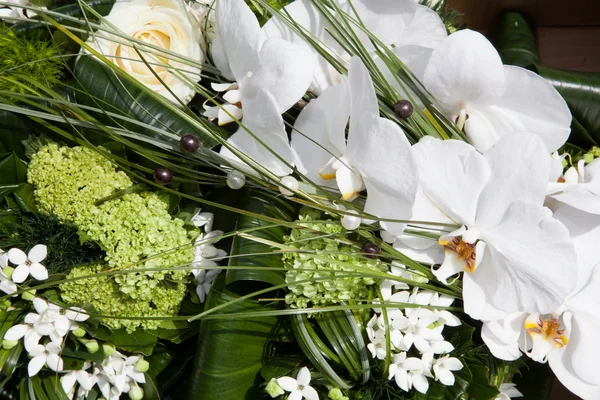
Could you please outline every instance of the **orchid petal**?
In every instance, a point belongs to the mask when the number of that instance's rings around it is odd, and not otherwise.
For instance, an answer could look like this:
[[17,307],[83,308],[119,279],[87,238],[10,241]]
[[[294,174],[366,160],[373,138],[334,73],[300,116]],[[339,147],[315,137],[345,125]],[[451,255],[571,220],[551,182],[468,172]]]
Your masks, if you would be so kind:
[[46,362],[46,356],[42,354],[32,358],[28,364],[28,376],[31,377],[35,376],[42,369]]
[[[280,176],[288,175],[292,170],[280,161],[275,155],[276,154],[291,163],[293,159],[292,153],[283,124],[283,119],[277,110],[273,99],[266,93],[257,93],[258,97],[244,105],[244,124],[247,129],[261,139],[265,145],[269,147],[271,151],[260,143],[242,127],[227,140],[231,145],[273,173]],[[235,160],[239,160],[232,152],[223,146],[221,150],[221,155]]]
[[548,155],[540,138],[529,134],[509,134],[500,139],[484,156],[490,167],[491,173],[487,185],[481,194],[477,209],[476,227],[482,230],[493,227],[506,219],[505,214],[512,202],[522,200],[535,205],[542,205],[546,194],[547,180],[549,173]]
[[275,108],[280,114],[286,111],[299,101],[306,92],[313,77],[314,65],[309,52],[304,46],[298,46],[281,39],[267,39],[260,52],[260,63],[243,85],[243,102],[244,108],[250,99],[254,99],[256,91],[269,93],[275,104]]
[[328,185],[331,181],[324,180],[319,174],[319,169],[326,165],[332,157],[341,157],[345,149],[345,130],[350,113],[349,103],[347,99],[349,95],[346,83],[341,83],[327,89],[316,99],[310,101],[297,118],[292,133],[291,145],[294,152],[294,156],[297,169],[309,179],[321,185]]
[[565,352],[568,346],[566,347],[552,351],[549,355],[548,362],[553,372],[558,379],[568,390],[582,399],[591,400],[600,400],[600,385],[591,384],[583,380],[573,369],[569,362],[569,358],[565,359],[560,357]]
[[546,313],[551,312],[560,306],[566,297],[575,286],[577,277],[576,256],[567,230],[562,223],[552,217],[548,209],[521,201],[515,201],[508,209],[499,225],[483,233],[482,238],[487,244],[489,254],[471,275],[484,292],[489,303],[496,308],[508,312],[524,311]]
[[219,107],[211,107],[211,108],[216,108],[218,121],[218,125],[222,126],[235,121],[236,120],[241,120],[243,116],[243,110],[236,105],[230,104],[224,104]]
[[235,77],[229,65],[229,61],[223,43],[222,34],[218,28],[217,30],[211,44],[211,53],[213,61],[215,65],[220,71],[222,76],[229,80],[235,80]]
[[469,30],[461,30],[450,35],[435,48],[424,74],[423,82],[425,86],[444,108],[453,120],[457,118],[461,109],[471,104],[484,105],[491,104],[503,96],[505,89],[505,80],[502,62],[497,52],[489,41],[482,34]]
[[15,265],[21,265],[27,262],[27,256],[22,250],[15,248],[13,248],[8,251],[8,257],[10,262]]
[[[216,10],[217,29],[219,33],[219,51],[223,51],[226,54],[229,66],[236,81],[241,82],[252,71],[259,65],[259,50],[262,43],[260,39],[261,35],[260,28],[257,18],[243,0],[219,0],[218,6]],[[222,63],[222,54],[218,53],[217,59]]]
[[[478,200],[490,177],[490,169],[483,156],[478,153],[473,147],[463,142],[452,140],[443,141],[435,139],[415,144],[412,149],[413,156],[417,163],[421,188],[428,199],[444,214],[453,221],[470,226],[474,226]],[[444,182],[443,186],[440,182]]]
[[349,201],[357,197],[364,187],[364,183],[362,177],[352,168],[344,164],[345,160],[343,159],[336,162],[340,165],[336,170],[336,182],[338,187],[341,192],[344,199]]
[[46,245],[38,244],[31,249],[28,254],[28,258],[31,263],[39,263],[45,259],[47,255],[47,249]]
[[500,359],[508,361],[512,361],[520,358],[521,354],[519,347],[519,339],[523,330],[523,325],[526,314],[522,313],[514,313],[503,319],[494,321],[484,322],[481,332],[481,337],[494,356]]
[[351,59],[348,75],[348,82],[350,89],[351,117],[348,138],[348,151],[353,152],[358,152],[365,142],[366,133],[360,132],[361,128],[361,122],[365,116],[369,118],[375,117],[379,115],[378,103],[373,83],[368,70],[361,60],[356,56]]
[[596,344],[598,339],[597,334],[600,328],[600,319],[597,314],[598,307],[600,307],[600,300],[598,296],[600,289],[600,264],[594,268],[588,283],[584,288],[567,300],[566,305],[567,309],[572,312],[572,327],[569,342],[564,349],[564,359],[567,360],[573,371],[581,379],[591,384],[600,385],[600,378],[591,366],[595,364],[600,357],[600,349]]
[[412,20],[405,28],[400,38],[394,44],[396,49],[409,45],[416,45],[422,47],[434,49],[448,36],[446,28],[442,20],[437,13],[427,6],[417,4]]

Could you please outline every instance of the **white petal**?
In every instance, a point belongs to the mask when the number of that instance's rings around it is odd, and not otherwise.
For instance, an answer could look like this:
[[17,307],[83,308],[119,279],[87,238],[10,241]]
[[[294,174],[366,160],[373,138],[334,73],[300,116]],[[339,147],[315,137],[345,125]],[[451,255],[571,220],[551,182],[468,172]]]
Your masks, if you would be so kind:
[[450,371],[446,369],[442,368],[438,370],[436,374],[436,378],[443,384],[447,386],[453,386],[455,382],[455,378],[451,371]]
[[319,174],[319,169],[326,165],[332,157],[341,157],[345,149],[345,130],[350,113],[350,108],[347,100],[349,95],[346,83],[342,83],[327,89],[316,99],[309,102],[296,119],[292,133],[291,145],[294,152],[294,157],[297,169],[317,184],[331,184],[331,181],[324,180]]
[[235,77],[229,65],[229,60],[223,44],[222,34],[219,29],[217,29],[214,37],[211,44],[211,52],[212,58],[216,66],[224,77],[229,80],[235,80]]
[[61,386],[65,392],[65,393],[69,393],[74,387],[77,380],[76,372],[71,372],[64,375],[60,378],[61,384]]
[[519,347],[521,332],[523,332],[523,323],[526,314],[520,313],[515,313],[502,320],[484,322],[481,333],[481,337],[494,356],[500,359],[508,361],[512,361],[520,358],[521,354]]
[[46,361],[49,368],[53,370],[54,371],[61,371],[63,367],[63,361],[59,355],[57,354],[49,354]]
[[476,226],[481,230],[494,226],[504,219],[504,215],[511,203],[517,200],[523,200],[536,205],[542,205],[546,194],[547,180],[549,173],[548,155],[542,142],[538,137],[528,134],[509,134],[500,139],[484,156],[490,166],[491,173],[488,184],[482,193],[478,205]]
[[65,316],[66,314],[67,318],[73,321],[80,322],[86,321],[89,317],[89,316],[85,310],[81,308],[77,307],[71,307],[65,311]]
[[[501,120],[505,120],[508,125],[505,129],[502,125],[497,125],[497,129],[503,129],[507,132],[529,132],[537,135],[543,140],[548,153],[555,151],[566,142],[569,135],[572,117],[569,109],[564,99],[550,83],[538,75],[521,67],[513,66],[504,66],[506,81],[506,87],[504,95],[495,105],[502,116]],[[517,121],[518,125],[511,122]]]
[[462,370],[463,366],[462,362],[456,358],[452,357],[450,357],[443,360],[443,367],[449,370],[453,371],[457,371]]
[[38,244],[31,249],[28,254],[28,258],[31,263],[39,263],[45,259],[47,255],[47,249],[46,245]]
[[399,368],[396,372],[394,377],[397,385],[401,389],[407,392],[411,389],[409,388],[408,383],[408,374],[406,370]]
[[483,156],[478,153],[473,147],[463,142],[452,140],[441,141],[436,139],[415,144],[412,149],[414,158],[418,165],[420,184],[425,195],[438,208],[451,219],[461,224],[474,225],[478,199],[490,177],[490,169]]
[[454,346],[450,343],[446,341],[437,341],[439,342],[434,342],[431,347],[432,347],[432,351],[436,354],[443,354],[450,353],[453,349],[454,351]]
[[448,279],[452,277],[456,277],[459,273],[464,272],[467,265],[464,259],[458,255],[455,251],[449,249],[445,249],[444,252],[445,256],[444,261],[440,267],[432,271],[433,273],[439,281],[445,284],[449,284]]
[[424,74],[424,85],[446,110],[452,119],[456,119],[461,108],[468,107],[472,105],[488,105],[499,99],[503,95],[505,88],[505,82],[504,71],[501,59],[492,45],[482,34],[469,30],[462,30],[452,34],[435,48]]
[[552,217],[548,209],[520,201],[516,201],[509,207],[500,224],[482,234],[482,239],[486,242],[489,253],[471,276],[483,290],[490,304],[498,309],[508,312],[524,311],[546,313],[551,312],[560,306],[566,297],[575,286],[577,277],[576,256],[567,230],[562,223]]
[[25,335],[30,329],[29,325],[20,324],[19,325],[15,325],[8,329],[5,334],[3,339],[5,340],[9,340],[14,341],[18,340],[25,336]]
[[42,355],[37,356],[30,360],[28,364],[28,373],[29,377],[35,376],[42,368],[45,365],[46,361],[46,356],[42,354]]
[[259,50],[261,45],[260,36],[260,26],[254,14],[243,0],[219,0],[219,4],[216,11],[217,27],[221,48],[226,54],[229,65],[236,81],[240,82],[250,72],[259,64]]
[[33,299],[33,305],[38,314],[43,315],[49,307],[49,305],[44,299],[37,297]]
[[600,194],[590,187],[590,184],[577,184],[575,185],[571,185],[565,190],[551,196],[558,201],[579,209],[588,213],[600,214]]
[[[244,126],[264,142],[265,146],[260,143],[242,127],[232,136],[228,139],[229,143],[259,164],[280,176],[288,175],[292,170],[281,162],[275,155],[276,154],[291,163],[293,159],[292,153],[283,124],[283,119],[275,107],[274,101],[266,93],[257,93],[258,97],[253,101],[244,104]],[[223,146],[220,152],[223,156],[237,160],[235,156]],[[267,150],[266,146],[270,147],[271,151]]]
[[306,400],[319,400],[319,397],[317,392],[314,388],[310,386],[303,387],[302,394]]
[[95,385],[96,381],[95,377],[92,375],[83,370],[81,370],[76,373],[77,380],[82,387],[86,390],[91,390],[94,385]]
[[37,280],[44,280],[48,278],[48,272],[46,268],[46,267],[39,263],[32,263],[29,270],[30,275]]
[[[24,346],[26,350],[30,353],[31,353],[32,349],[37,348],[36,346],[42,346],[38,344],[40,339],[41,339],[41,335],[40,335],[36,332],[32,330],[31,330],[25,335],[24,342]],[[43,348],[40,350],[43,351]]]
[[8,250],[8,257],[10,262],[15,265],[20,265],[24,264],[27,260],[27,256],[22,250],[15,248]]
[[427,379],[424,375],[418,374],[411,374],[412,379],[412,383],[415,389],[420,392],[424,394],[426,393],[429,387],[429,384]]
[[229,90],[222,96],[225,101],[232,104],[236,104],[240,102],[241,102],[241,94],[239,90]]
[[288,400],[302,400],[303,396],[302,391],[300,390],[295,390],[288,396]]
[[54,326],[52,323],[46,322],[41,322],[39,323],[34,325],[35,332],[42,336],[47,336],[51,334],[54,330]]
[[590,400],[600,400],[600,385],[592,384],[584,380],[575,372],[570,364],[570,357],[562,357],[568,346],[564,347],[564,348],[555,350],[548,356],[548,361],[552,370],[560,382],[571,392],[583,399]]
[[336,182],[339,189],[342,194],[342,197],[346,200],[351,200],[357,197],[364,187],[364,183],[359,173],[348,165],[348,160],[342,158],[342,159],[335,162],[339,166],[336,171]]
[[373,82],[367,69],[359,57],[354,56],[351,60],[348,75],[348,83],[350,88],[351,104],[351,113],[348,143],[348,149],[350,152],[359,151],[360,147],[364,144],[363,140],[366,136],[364,133],[356,137],[351,137],[355,135],[361,134],[359,126],[363,116],[374,117],[379,115],[378,103],[374,87]]
[[282,377],[277,379],[277,382],[280,387],[286,391],[291,392],[292,392],[298,389],[298,383],[296,379],[289,377]]
[[414,16],[409,24],[407,25],[398,41],[394,43],[396,48],[408,45],[415,45],[433,49],[442,41],[447,37],[447,31],[443,22],[437,13],[430,8],[422,5],[417,5]]
[[54,323],[54,326],[57,333],[62,337],[66,335],[69,331],[71,326],[71,322],[68,317],[64,315],[60,315],[56,320]]
[[244,92],[243,107],[247,101],[253,97],[252,91],[263,91],[270,94],[275,103],[276,109],[279,113],[283,113],[299,101],[306,92],[312,79],[314,71],[314,66],[310,52],[303,46],[298,46],[281,39],[267,39],[260,52],[260,64],[243,86]]
[[303,367],[298,373],[297,380],[298,385],[301,386],[305,386],[309,385],[311,379],[311,375],[310,372],[307,367]]
[[25,264],[20,264],[13,272],[11,278],[15,283],[21,283],[25,281],[29,275],[29,266]]
[[218,126],[222,126],[235,121],[236,120],[240,120],[243,116],[243,110],[235,105],[229,104],[225,104],[220,107],[217,107]]
[[572,327],[569,342],[564,349],[564,359],[568,361],[579,378],[591,384],[600,385],[600,378],[590,363],[596,363],[600,356],[600,348],[596,345],[597,339],[596,333],[600,327],[600,319],[597,314],[598,307],[600,306],[600,300],[598,294],[600,291],[600,265],[595,267],[589,281],[585,287],[566,301],[566,308],[572,312]]

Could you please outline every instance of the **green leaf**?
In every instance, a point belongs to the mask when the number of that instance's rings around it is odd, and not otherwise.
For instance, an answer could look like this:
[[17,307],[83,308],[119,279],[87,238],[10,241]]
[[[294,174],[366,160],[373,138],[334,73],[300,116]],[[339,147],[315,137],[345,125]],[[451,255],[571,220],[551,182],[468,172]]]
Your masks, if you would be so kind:
[[144,359],[150,364],[149,369],[147,373],[149,375],[154,379],[166,368],[173,359],[173,356],[169,350],[163,345],[159,343],[155,348],[152,355]]
[[592,146],[600,144],[600,73],[567,71],[536,65],[535,70],[555,87],[567,102],[573,116],[572,132],[569,142],[586,149]]
[[[200,132],[193,126],[143,90],[140,83],[136,84],[130,82],[125,79],[117,77],[113,71],[91,57],[81,57],[76,64],[74,75],[82,87],[85,93],[77,92],[77,102],[100,108],[106,111],[124,115],[159,129],[166,130],[180,137],[189,133],[196,134],[202,147],[210,148],[216,145],[216,141]],[[139,126],[131,122],[119,120],[118,125],[175,146],[179,146],[179,139],[167,138],[154,130]],[[97,119],[107,125],[117,125],[110,117],[104,114],[93,114]]]
[[487,367],[480,365],[471,365],[469,369],[472,375],[472,379],[467,389],[467,393],[475,400],[487,400],[494,399],[499,394],[499,390],[495,386],[488,384],[489,374],[489,370]]
[[[230,320],[201,320],[198,343],[193,373],[190,379],[189,398],[206,400],[229,399],[256,399],[261,397],[257,382],[261,380],[259,373],[262,367],[266,346],[276,330],[278,320],[274,317],[261,317],[261,318]],[[236,273],[232,270],[218,276],[206,301],[206,310],[238,300],[240,296],[252,292],[256,284],[263,286],[283,282],[282,274],[273,271],[255,270],[251,266],[283,267],[280,254],[273,253],[270,246],[237,236],[232,244],[230,265],[242,265],[250,267]],[[295,209],[284,200],[262,191],[248,191],[243,200],[240,208],[264,215],[290,221],[296,216]],[[228,305],[223,312],[246,312],[267,311],[273,309],[255,301],[246,299]],[[254,231],[253,235],[281,243],[287,230],[279,226]],[[266,222],[242,214],[237,220],[236,229],[268,226]],[[225,219],[223,223],[228,224],[229,220]],[[219,224],[220,218],[214,219]],[[246,255],[239,258],[234,256]]]
[[[260,392],[256,383],[260,371],[263,365],[263,352],[278,318],[272,317],[231,320],[205,320],[201,322],[194,370],[189,383],[189,399],[194,400],[245,399],[260,399]],[[236,299],[240,297],[224,288],[224,275],[219,275],[207,299],[207,308],[211,308]],[[264,311],[270,310],[255,301],[244,300],[227,307],[228,312],[241,312]]]
[[505,64],[527,67],[532,65],[541,63],[533,30],[522,13],[511,11],[504,11],[498,18],[494,28],[490,34],[493,42]]
[[5,110],[0,110],[0,153],[5,153],[14,152],[20,159],[25,159],[25,149],[21,142],[27,139],[28,137],[33,131],[31,124],[25,117]]
[[144,396],[143,398],[146,400],[160,400],[161,397],[155,381],[154,380],[148,373],[144,374],[145,378],[145,384],[143,384]]
[[27,176],[27,164],[14,153],[10,153],[0,154],[0,185],[12,185],[26,182]]
[[278,378],[284,376],[290,375],[291,371],[297,368],[304,359],[304,356],[298,354],[294,355],[290,355],[280,356],[269,359],[261,369],[260,373],[265,382],[269,382],[273,378]]
[[147,356],[151,355],[153,350],[156,345],[157,341],[156,337],[140,329],[133,332],[129,333],[124,330],[112,330],[105,326],[101,325],[95,327],[89,327],[87,329],[91,336],[114,345],[118,348],[129,352],[140,353]]

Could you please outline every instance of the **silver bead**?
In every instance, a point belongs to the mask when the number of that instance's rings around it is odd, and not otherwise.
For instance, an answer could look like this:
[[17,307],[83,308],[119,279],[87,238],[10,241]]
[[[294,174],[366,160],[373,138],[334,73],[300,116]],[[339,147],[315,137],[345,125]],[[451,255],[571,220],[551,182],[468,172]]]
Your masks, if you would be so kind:
[[341,223],[344,228],[348,230],[357,230],[361,223],[361,218],[357,215],[344,215],[341,220]]
[[279,186],[280,184],[279,189],[282,194],[286,196],[293,196],[295,191],[297,191],[299,187],[299,185],[298,180],[291,176],[284,176],[280,181]]
[[232,170],[232,171],[228,173],[226,181],[229,188],[236,190],[240,189],[244,187],[246,182],[246,178],[244,174],[236,170]]

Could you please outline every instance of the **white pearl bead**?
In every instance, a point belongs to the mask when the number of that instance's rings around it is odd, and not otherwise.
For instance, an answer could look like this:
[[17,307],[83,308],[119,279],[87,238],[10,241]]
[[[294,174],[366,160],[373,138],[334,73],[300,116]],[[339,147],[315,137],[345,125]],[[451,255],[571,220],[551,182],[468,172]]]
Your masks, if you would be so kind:
[[228,186],[232,189],[237,190],[243,188],[246,182],[246,178],[244,174],[236,170],[232,170],[234,171],[229,172],[227,176],[227,180],[226,181]]
[[299,185],[298,180],[291,176],[284,176],[280,181],[279,186],[280,184],[279,189],[282,194],[286,196],[293,196],[295,191],[297,191],[299,187]]
[[361,223],[361,219],[359,216],[355,215],[344,215],[341,220],[341,223],[344,228],[348,230],[357,230]]

